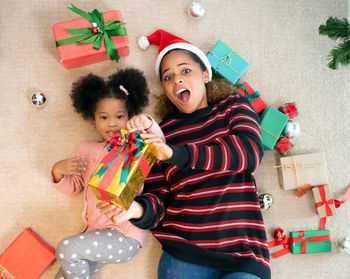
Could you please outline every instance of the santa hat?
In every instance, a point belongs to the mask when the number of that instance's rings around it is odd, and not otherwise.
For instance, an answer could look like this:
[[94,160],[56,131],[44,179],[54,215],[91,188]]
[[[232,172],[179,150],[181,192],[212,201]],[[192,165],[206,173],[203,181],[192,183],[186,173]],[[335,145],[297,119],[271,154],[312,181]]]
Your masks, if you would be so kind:
[[159,76],[159,70],[160,64],[163,58],[170,50],[177,49],[181,49],[189,51],[197,55],[198,57],[204,64],[208,70],[209,74],[209,80],[211,80],[212,76],[211,64],[204,53],[197,47],[190,43],[178,37],[163,30],[159,29],[147,37],[143,36],[138,41],[139,46],[143,49],[147,49],[150,45],[150,44],[159,45],[158,56],[156,62],[155,68],[157,76]]

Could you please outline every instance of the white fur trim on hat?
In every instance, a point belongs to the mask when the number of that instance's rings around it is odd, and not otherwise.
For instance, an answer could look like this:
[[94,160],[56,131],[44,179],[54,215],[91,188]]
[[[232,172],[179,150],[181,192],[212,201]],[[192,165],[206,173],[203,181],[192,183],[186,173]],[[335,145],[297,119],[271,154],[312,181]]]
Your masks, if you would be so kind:
[[204,64],[208,70],[209,74],[209,80],[210,82],[212,78],[212,74],[211,65],[208,59],[204,53],[197,47],[189,43],[176,43],[169,45],[162,50],[159,54],[156,61],[155,70],[158,77],[160,76],[159,71],[160,64],[163,58],[170,50],[177,49],[183,49],[191,52],[197,55]]
[[140,37],[138,41],[138,45],[141,47],[139,48],[146,49],[150,46],[150,44],[146,36],[141,36],[143,37]]

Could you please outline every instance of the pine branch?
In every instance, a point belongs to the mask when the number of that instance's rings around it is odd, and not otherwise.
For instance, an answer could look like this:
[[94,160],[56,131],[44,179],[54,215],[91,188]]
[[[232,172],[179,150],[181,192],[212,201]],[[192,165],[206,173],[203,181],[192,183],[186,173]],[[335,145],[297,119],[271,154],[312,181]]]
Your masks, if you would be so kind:
[[328,62],[328,67],[335,70],[338,68],[339,63],[343,65],[350,64],[350,40],[345,40],[345,41],[341,43],[336,47],[332,50],[330,52],[328,56],[328,57],[330,60],[329,64]]
[[320,25],[319,28],[319,34],[321,35],[325,35],[334,40],[338,39],[339,38],[348,38],[350,35],[350,25],[347,19],[346,18],[340,19],[339,19],[335,17],[329,17],[326,22],[326,25]]

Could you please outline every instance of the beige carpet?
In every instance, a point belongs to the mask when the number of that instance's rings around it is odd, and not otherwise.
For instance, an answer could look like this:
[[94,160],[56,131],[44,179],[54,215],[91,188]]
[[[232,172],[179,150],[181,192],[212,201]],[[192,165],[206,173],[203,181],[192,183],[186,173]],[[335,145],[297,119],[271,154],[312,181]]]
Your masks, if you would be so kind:
[[[62,237],[78,233],[81,227],[82,194],[73,197],[61,195],[50,183],[48,177],[52,164],[58,160],[71,156],[81,142],[97,138],[94,130],[73,111],[69,96],[71,83],[81,76],[91,72],[106,77],[118,69],[133,65],[145,71],[153,94],[161,90],[154,73],[155,47],[145,51],[140,50],[136,43],[138,37],[161,27],[186,39],[207,51],[220,39],[230,46],[250,63],[250,67],[242,77],[242,81],[247,81],[259,91],[267,104],[276,107],[287,101],[296,101],[301,112],[297,118],[303,132],[295,142],[296,146],[293,154],[325,151],[331,190],[335,198],[341,197],[350,181],[350,125],[350,68],[341,67],[337,72],[327,68],[326,57],[333,44],[329,38],[318,36],[318,26],[326,21],[328,16],[349,17],[349,3],[345,0],[297,0],[291,1],[227,0],[205,1],[207,13],[202,20],[194,21],[185,12],[191,0],[166,0],[130,1],[126,0],[74,1],[75,5],[87,11],[97,8],[101,11],[120,9],[126,22],[130,44],[130,56],[121,58],[119,64],[109,61],[70,70],[66,70],[59,62],[51,27],[53,23],[76,18],[75,14],[67,9],[71,1],[53,0],[0,0],[0,73],[1,91],[0,118],[1,122],[0,179],[0,251],[4,250],[15,237],[26,227],[31,227],[51,245],[56,246]],[[269,239],[274,228],[280,226],[289,231],[318,229],[319,218],[316,214],[311,192],[302,198],[296,198],[293,191],[280,190],[277,171],[271,167],[278,164],[279,155],[274,151],[268,151],[256,174],[259,191],[271,193],[274,198],[273,208],[263,213]],[[333,240],[333,252],[327,254],[287,255],[281,258],[272,260],[272,278],[349,278],[350,256],[339,252]],[[106,267],[97,278],[110,279],[119,278],[156,278],[157,263],[161,253],[160,245],[150,234],[145,246],[135,259],[125,264]],[[332,231],[332,240],[350,233],[350,202],[337,209],[337,215],[329,218],[326,226]],[[47,105],[39,110],[31,106],[27,98],[34,89],[41,89],[48,97]],[[53,278],[59,266],[56,261],[41,278]],[[150,105],[148,112],[153,113]]]

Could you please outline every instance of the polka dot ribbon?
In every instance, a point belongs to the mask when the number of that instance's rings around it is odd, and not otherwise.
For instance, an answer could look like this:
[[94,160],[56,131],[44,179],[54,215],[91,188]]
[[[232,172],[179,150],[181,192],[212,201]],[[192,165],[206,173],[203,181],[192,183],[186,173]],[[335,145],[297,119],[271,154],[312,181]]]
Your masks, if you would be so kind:
[[116,47],[111,37],[114,36],[123,36],[127,34],[125,27],[119,27],[125,23],[120,21],[114,20],[110,20],[105,23],[104,22],[103,14],[96,9],[89,13],[82,10],[76,7],[72,3],[72,7],[69,7],[69,9],[81,16],[91,23],[92,25],[94,24],[98,27],[88,28],[65,29],[69,34],[76,35],[72,37],[56,41],[56,47],[67,44],[74,43],[79,45],[84,44],[93,44],[93,49],[100,49],[102,38],[104,38],[104,43],[107,53],[107,57],[117,61],[119,60],[119,55]]

